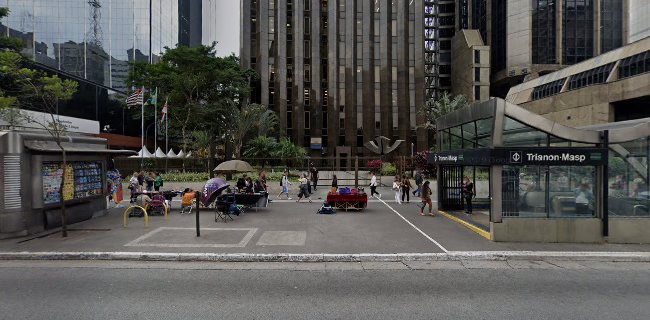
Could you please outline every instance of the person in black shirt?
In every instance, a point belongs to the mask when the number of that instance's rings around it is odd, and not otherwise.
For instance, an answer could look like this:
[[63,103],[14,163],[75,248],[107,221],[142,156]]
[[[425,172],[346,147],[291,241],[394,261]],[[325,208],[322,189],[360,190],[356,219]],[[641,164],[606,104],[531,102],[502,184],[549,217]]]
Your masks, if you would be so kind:
[[243,176],[239,178],[236,184],[237,192],[243,192],[246,186],[246,180],[247,176],[245,173]]
[[472,199],[474,196],[475,192],[474,188],[474,184],[469,177],[466,176],[463,181],[462,186],[463,195],[465,199],[466,203],[465,214],[472,214]]

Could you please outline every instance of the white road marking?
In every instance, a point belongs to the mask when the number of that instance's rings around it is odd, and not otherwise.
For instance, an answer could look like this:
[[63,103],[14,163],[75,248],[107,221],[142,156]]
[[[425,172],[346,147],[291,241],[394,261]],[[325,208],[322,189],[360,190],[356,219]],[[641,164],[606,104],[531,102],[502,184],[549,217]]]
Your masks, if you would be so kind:
[[127,247],[153,247],[176,248],[218,248],[245,247],[247,244],[258,230],[258,228],[201,228],[202,232],[211,231],[248,231],[239,243],[227,244],[203,243],[205,244],[191,243],[140,243],[144,240],[164,230],[188,230],[188,235],[196,228],[168,227],[160,227],[124,245]]
[[389,205],[387,203],[380,199],[378,199],[378,201],[384,204],[396,214],[400,217],[412,227],[420,233],[426,238],[437,246],[446,253],[450,252],[439,243],[409,221],[403,216]]

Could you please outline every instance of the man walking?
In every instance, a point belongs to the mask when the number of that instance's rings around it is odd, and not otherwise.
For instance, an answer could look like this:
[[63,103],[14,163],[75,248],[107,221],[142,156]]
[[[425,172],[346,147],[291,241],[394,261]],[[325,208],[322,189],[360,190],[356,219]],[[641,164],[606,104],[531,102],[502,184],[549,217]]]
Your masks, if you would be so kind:
[[318,176],[318,170],[314,165],[312,161],[310,170],[311,172],[311,180],[313,183],[313,188],[315,192],[317,188]]
[[377,198],[381,198],[381,194],[380,194],[376,191],[377,185],[378,187],[377,180],[376,176],[374,172],[375,171],[371,172],[372,177],[371,178],[370,185],[371,193],[371,197],[377,194]]
[[415,183],[417,187],[413,192],[414,197],[415,196],[417,192],[417,196],[421,196],[421,190],[423,182],[423,177],[421,172],[419,171],[417,171],[415,175]]

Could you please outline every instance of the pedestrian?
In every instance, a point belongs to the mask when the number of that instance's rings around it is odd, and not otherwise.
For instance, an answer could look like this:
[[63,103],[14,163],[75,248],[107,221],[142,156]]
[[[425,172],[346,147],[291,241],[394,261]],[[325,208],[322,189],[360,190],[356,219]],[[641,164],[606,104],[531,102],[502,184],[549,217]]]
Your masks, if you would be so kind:
[[148,172],[150,173],[145,177],[146,189],[146,190],[150,192],[153,191],[154,183],[155,179],[153,174],[152,172]]
[[137,199],[137,195],[136,194],[138,191],[139,181],[138,176],[139,178],[139,173],[134,171],[133,175],[132,176],[129,181],[129,190],[131,191],[130,198],[130,203],[135,203]]
[[428,204],[429,210],[428,216],[434,216],[434,213],[432,211],[432,202],[431,197],[432,193],[431,189],[429,185],[429,181],[426,181],[422,186],[420,192],[420,196],[422,204],[421,203],[420,211],[420,215],[424,216],[424,209]]
[[465,214],[471,215],[473,210],[472,205],[472,198],[474,197],[475,193],[474,184],[468,176],[466,176],[462,184],[462,190],[466,203]]
[[332,179],[331,191],[332,193],[336,193],[338,189],[338,182],[336,174],[333,174]]
[[402,187],[401,201],[404,202],[405,197],[408,204],[410,201],[410,190],[412,187],[412,185],[410,181],[406,175],[402,175],[401,189]]
[[288,178],[289,174],[286,170],[283,174],[280,185],[281,185],[281,191],[278,195],[277,198],[280,199],[280,197],[282,194],[286,194],[287,196],[287,200],[291,200],[292,199],[289,194],[289,187],[291,184],[291,183]]
[[156,191],[160,191],[160,189],[163,185],[163,180],[159,172],[155,172],[154,186],[154,190]]
[[312,202],[308,188],[309,181],[307,173],[303,173],[302,177],[299,180],[300,183],[299,188],[298,200],[296,201],[299,202],[304,197],[308,199],[310,203]]
[[137,177],[138,181],[139,190],[141,193],[144,189],[145,176],[144,171],[140,171]]
[[401,197],[401,180],[399,176],[397,175],[396,174],[392,187],[392,189],[395,193],[395,202],[399,204],[402,204],[400,199]]
[[312,194],[311,184],[311,180],[309,174],[305,172],[302,174],[306,177],[307,181],[307,190],[310,195]]
[[413,192],[414,197],[415,196],[417,192],[417,196],[420,196],[421,189],[423,182],[423,176],[421,172],[419,171],[417,171],[415,175],[415,183],[417,187]]
[[381,194],[379,194],[376,190],[376,189],[378,185],[376,176],[374,171],[371,171],[370,190],[371,188],[371,197],[375,195],[376,194],[377,196],[375,197],[379,199],[381,198]]
[[594,197],[592,192],[590,189],[588,184],[582,183],[579,188],[575,189],[575,210],[576,214],[591,214],[594,212],[590,208],[590,206],[593,201]]
[[311,180],[313,183],[313,189],[315,192],[317,188],[318,176],[318,170],[314,165],[312,161],[310,170],[311,172]]

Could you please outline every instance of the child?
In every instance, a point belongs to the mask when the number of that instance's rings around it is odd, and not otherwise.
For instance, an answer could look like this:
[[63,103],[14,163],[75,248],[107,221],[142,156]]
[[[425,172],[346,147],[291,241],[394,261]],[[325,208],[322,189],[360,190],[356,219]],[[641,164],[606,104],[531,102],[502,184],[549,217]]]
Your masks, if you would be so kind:
[[195,199],[195,193],[192,189],[188,188],[186,188],[183,193],[182,198],[181,205],[181,209],[180,213],[182,214],[187,213],[191,213],[193,202]]

